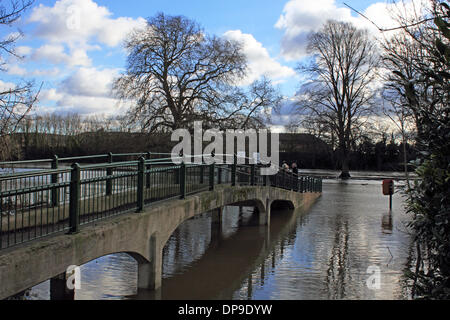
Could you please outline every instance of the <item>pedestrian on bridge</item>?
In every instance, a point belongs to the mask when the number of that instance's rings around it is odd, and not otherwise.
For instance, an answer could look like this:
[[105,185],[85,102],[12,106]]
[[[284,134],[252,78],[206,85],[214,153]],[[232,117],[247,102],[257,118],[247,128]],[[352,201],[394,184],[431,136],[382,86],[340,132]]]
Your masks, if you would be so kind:
[[293,162],[291,166],[292,170],[292,173],[296,175],[298,175],[298,167],[296,162]]

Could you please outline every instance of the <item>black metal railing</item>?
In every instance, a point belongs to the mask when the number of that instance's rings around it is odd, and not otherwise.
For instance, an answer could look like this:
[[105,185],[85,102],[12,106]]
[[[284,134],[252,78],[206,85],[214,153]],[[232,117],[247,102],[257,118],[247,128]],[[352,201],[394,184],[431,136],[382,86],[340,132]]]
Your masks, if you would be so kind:
[[[116,215],[132,211],[141,212],[146,205],[165,200],[184,198],[189,195],[214,189],[217,185],[248,186],[270,186],[302,193],[309,192],[322,192],[322,179],[298,175],[281,170],[276,175],[268,176],[260,174],[263,166],[250,164],[238,164],[235,156],[234,164],[185,164],[175,165],[170,158],[152,158],[155,154],[147,153],[134,154],[106,155],[59,159],[55,155],[54,159],[37,160],[36,164],[50,161],[52,169],[0,174],[0,250],[22,243],[60,232],[77,233],[81,226]],[[70,167],[60,167],[62,161],[74,161],[105,158],[107,163],[81,165],[77,162]],[[114,162],[114,158],[139,156],[138,160]],[[9,162],[0,165],[10,164],[16,166],[21,164]]]

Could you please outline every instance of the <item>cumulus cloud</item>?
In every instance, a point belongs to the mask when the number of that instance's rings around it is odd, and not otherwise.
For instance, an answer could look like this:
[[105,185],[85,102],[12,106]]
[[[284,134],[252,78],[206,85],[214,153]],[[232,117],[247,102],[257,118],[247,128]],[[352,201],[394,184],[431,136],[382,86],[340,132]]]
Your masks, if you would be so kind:
[[12,66],[8,66],[7,73],[11,75],[19,76],[24,77],[40,77],[45,76],[52,77],[57,76],[60,72],[61,71],[57,68],[47,69],[38,70],[40,69],[34,70],[28,70],[17,65],[10,65]]
[[284,34],[281,45],[282,55],[289,60],[293,60],[301,58],[306,55],[306,49],[307,37],[309,33],[319,30],[323,23],[330,19],[334,19],[343,21],[347,21],[351,19],[351,11],[346,8],[338,8],[334,0],[317,0],[313,1],[305,0],[290,0],[285,6],[282,14],[275,25],[276,28],[284,30]]
[[[307,55],[306,49],[308,35],[312,32],[317,32],[327,20],[334,20],[353,23],[356,27],[368,29],[375,36],[380,36],[379,30],[368,20],[360,16],[352,15],[351,9],[344,7],[338,7],[336,0],[317,0],[313,1],[305,0],[290,0],[285,6],[282,14],[275,25],[276,28],[284,31],[281,46],[281,55],[288,60],[297,60],[303,58]],[[397,4],[393,3],[378,2],[371,5],[365,9],[362,13],[376,24],[379,28],[390,28],[399,24],[394,20],[395,13],[413,12],[418,4],[422,0],[412,0],[402,2]],[[417,5],[412,5],[414,1]]]
[[[89,54],[92,50],[106,51],[110,48],[119,47],[132,29],[142,27],[147,23],[144,18],[114,17],[112,12],[105,6],[98,5],[95,0],[59,0],[49,4],[40,4],[33,8],[28,18],[25,22],[32,26],[31,36],[40,42],[38,46],[32,47],[17,47],[17,52],[27,58],[11,65],[8,71],[10,75],[29,76],[53,76],[66,77],[53,84],[51,88],[42,91],[40,95],[40,110],[53,111],[76,112],[82,114],[91,114],[100,113],[113,114],[117,112],[117,100],[112,97],[111,92],[112,80],[118,75],[118,69],[108,69],[96,67]],[[33,63],[47,63],[49,69],[31,70]],[[60,69],[65,71],[59,74]]]
[[116,99],[112,98],[104,97],[98,97],[80,96],[65,94],[57,103],[57,109],[61,109],[77,113],[81,115],[90,115],[99,114],[112,115],[117,113],[117,103]]
[[5,82],[1,80],[0,81],[0,92],[4,92],[7,91],[12,90],[17,87],[17,85],[13,83],[9,82]]
[[28,21],[37,25],[33,32],[35,36],[57,43],[65,43],[71,46],[87,45],[89,41],[96,41],[107,46],[112,47],[119,46],[125,37],[133,28],[142,26],[146,23],[146,19],[140,18],[134,19],[126,17],[112,18],[112,13],[105,7],[100,6],[92,0],[60,0],[55,2],[53,7],[46,6],[42,4],[34,8]]
[[20,56],[25,56],[29,55],[32,51],[33,49],[31,47],[25,46],[19,46],[15,48],[15,52]]
[[266,48],[250,34],[246,34],[239,30],[229,30],[224,35],[225,38],[242,43],[243,51],[247,58],[249,71],[247,77],[242,81],[244,85],[249,84],[263,76],[265,76],[275,82],[279,82],[296,74],[293,69],[282,65],[273,58],[270,55]]
[[51,89],[42,90],[40,94],[39,99],[42,101],[57,101],[63,98],[63,94],[59,93],[55,88],[51,88]]
[[110,69],[98,70],[94,68],[81,68],[64,80],[62,82],[59,89],[66,94],[91,97],[110,97],[111,93],[112,83],[114,79],[118,74],[119,69]]
[[119,73],[119,69],[108,69],[84,68],[84,67],[77,70],[60,82],[59,87],[48,89],[43,91],[40,97],[40,101],[42,102],[40,110],[63,112],[75,112],[84,115],[98,114],[100,113],[110,115],[122,111],[118,106],[118,100],[112,96],[112,82]]
[[55,64],[63,64],[74,67],[77,66],[90,66],[92,62],[88,55],[86,51],[82,49],[75,49],[71,50],[70,54],[66,53],[65,47],[60,44],[45,44],[38,48],[33,51],[30,56],[30,60],[40,61],[44,61]]

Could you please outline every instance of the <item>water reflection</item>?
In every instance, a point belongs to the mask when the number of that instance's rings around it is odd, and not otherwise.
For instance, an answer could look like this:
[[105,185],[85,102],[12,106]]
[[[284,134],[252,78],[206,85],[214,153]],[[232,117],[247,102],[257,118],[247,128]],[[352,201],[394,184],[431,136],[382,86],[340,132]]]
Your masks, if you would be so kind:
[[[259,226],[251,208],[240,211],[238,207],[228,207],[223,211],[221,223],[213,222],[211,212],[187,221],[172,235],[164,249],[162,289],[157,292],[136,289],[137,273],[136,261],[125,254],[113,255],[99,259],[82,266],[82,289],[76,292],[76,299],[298,299],[401,299],[406,297],[401,273],[408,260],[410,240],[404,229],[406,219],[400,195],[395,194],[393,212],[388,212],[386,198],[382,196],[379,181],[353,181],[342,183],[329,180],[324,183],[324,194],[309,211],[272,211],[270,229]],[[381,290],[371,290],[365,284],[370,275],[366,272],[371,265],[381,269]],[[32,298],[46,299],[46,283],[32,290]]]

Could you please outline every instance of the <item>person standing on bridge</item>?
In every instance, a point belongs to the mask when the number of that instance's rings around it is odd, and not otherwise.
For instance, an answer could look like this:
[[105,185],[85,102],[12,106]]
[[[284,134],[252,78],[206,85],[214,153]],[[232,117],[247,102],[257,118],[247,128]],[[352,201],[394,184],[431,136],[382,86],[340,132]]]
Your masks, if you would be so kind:
[[296,175],[298,175],[298,167],[296,162],[293,162],[291,166],[292,170],[292,173]]

